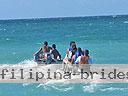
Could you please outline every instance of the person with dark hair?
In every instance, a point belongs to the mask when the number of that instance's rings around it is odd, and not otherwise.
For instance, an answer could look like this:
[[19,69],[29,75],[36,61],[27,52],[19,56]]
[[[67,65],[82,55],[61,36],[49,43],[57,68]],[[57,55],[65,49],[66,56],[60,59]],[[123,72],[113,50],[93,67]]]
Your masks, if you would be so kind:
[[76,61],[78,57],[82,55],[82,49],[79,47],[77,50],[76,54],[74,55],[73,60],[72,62],[75,63],[75,61]]
[[48,42],[46,41],[44,41],[43,47],[42,51],[43,49],[43,54],[44,58],[43,58],[46,64],[50,64],[52,61],[52,57],[50,52],[52,49],[49,45],[48,47]]
[[73,63],[72,60],[74,58],[72,58],[75,54],[77,50],[76,43],[73,41],[71,41],[70,44],[70,48],[67,50],[66,55],[63,61],[64,64],[72,64]]
[[42,57],[43,59],[42,54],[42,50],[40,50],[34,54],[34,61],[38,63],[38,64],[42,62]]
[[89,61],[90,57],[89,56],[89,50],[85,50],[81,53],[83,54],[77,58],[75,62],[75,64],[90,64]]
[[49,53],[52,48],[49,46],[48,47],[48,42],[46,40],[43,45],[43,52],[45,53]]
[[[50,51],[52,49],[49,45],[48,47],[48,42],[46,40],[43,44],[43,45],[39,50],[39,51],[35,53],[35,58],[36,56],[35,60],[38,56],[38,58],[41,57],[40,60],[41,62],[41,60],[45,62],[49,60],[50,61],[51,60],[51,56]],[[35,61],[37,61],[36,59]],[[37,53],[38,53],[38,54],[37,55]]]
[[61,56],[57,49],[56,50],[56,45],[54,44],[53,43],[52,48],[51,54],[53,55],[53,59],[56,60],[61,60]]

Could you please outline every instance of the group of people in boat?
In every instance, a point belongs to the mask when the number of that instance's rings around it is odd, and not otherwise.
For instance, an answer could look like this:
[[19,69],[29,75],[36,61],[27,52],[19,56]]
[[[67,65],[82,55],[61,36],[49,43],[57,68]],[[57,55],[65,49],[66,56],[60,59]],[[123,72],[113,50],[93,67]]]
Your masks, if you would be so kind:
[[89,55],[89,50],[85,49],[86,50],[82,50],[79,46],[77,49],[77,46],[75,42],[73,41],[70,42],[70,47],[67,49],[65,58],[62,60],[61,56],[58,50],[57,49],[55,44],[52,44],[51,48],[50,46],[49,46],[47,41],[45,41],[42,47],[34,54],[34,58],[35,62],[37,62],[39,64],[43,62],[43,63],[47,64],[56,63],[58,61],[63,61],[60,63],[67,64],[91,64],[92,62],[92,60]]
[[89,50],[85,49],[86,50],[83,50],[79,47],[77,48],[76,44],[73,40],[72,42],[71,40],[69,49],[67,49],[66,55],[64,59],[63,60],[63,64],[91,64],[92,62],[92,60],[89,55]]
[[54,44],[52,44],[52,47],[49,46],[47,41],[45,41],[42,47],[34,54],[34,58],[35,62],[37,62],[39,64],[43,63],[48,64],[50,64],[56,62],[57,60],[61,60],[61,56],[57,49],[56,50],[56,45]]

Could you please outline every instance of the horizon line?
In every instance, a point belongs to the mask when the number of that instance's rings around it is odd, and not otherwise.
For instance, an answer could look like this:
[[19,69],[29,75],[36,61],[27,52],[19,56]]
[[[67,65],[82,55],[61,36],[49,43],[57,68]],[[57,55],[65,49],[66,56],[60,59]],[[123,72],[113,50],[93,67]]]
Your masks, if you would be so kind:
[[57,19],[61,18],[59,19],[68,18],[79,18],[92,17],[109,17],[114,16],[112,17],[123,16],[127,16],[128,14],[120,14],[114,15],[110,14],[112,15],[94,15],[80,16],[64,16],[50,17],[37,17],[23,18],[17,18],[11,19],[13,18],[4,19],[0,19],[0,21],[4,21],[8,20],[6,21],[13,20],[31,20],[36,19],[34,20],[43,19]]

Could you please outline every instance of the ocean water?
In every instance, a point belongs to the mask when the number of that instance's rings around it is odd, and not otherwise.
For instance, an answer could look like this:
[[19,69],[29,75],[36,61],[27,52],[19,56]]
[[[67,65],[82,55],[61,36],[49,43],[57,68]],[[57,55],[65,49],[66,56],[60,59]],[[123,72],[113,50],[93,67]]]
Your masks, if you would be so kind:
[[[127,60],[128,54],[128,16],[95,16],[97,17],[93,17],[61,18],[39,19],[12,20],[0,20],[0,64],[17,64],[23,62],[28,63],[28,64],[32,63],[33,58],[33,54],[38,50],[44,41],[48,41],[51,46],[54,42],[57,46],[57,47],[63,58],[65,55],[66,50],[69,46],[69,42],[73,40],[74,41],[76,41],[78,47],[80,47],[83,49],[89,49],[90,51],[90,55],[93,59],[93,63],[98,64],[127,64],[128,62],[128,58]],[[103,96],[127,96],[128,94],[128,84],[49,84],[0,84],[0,96],[66,96],[86,96],[98,96],[96,95]]]

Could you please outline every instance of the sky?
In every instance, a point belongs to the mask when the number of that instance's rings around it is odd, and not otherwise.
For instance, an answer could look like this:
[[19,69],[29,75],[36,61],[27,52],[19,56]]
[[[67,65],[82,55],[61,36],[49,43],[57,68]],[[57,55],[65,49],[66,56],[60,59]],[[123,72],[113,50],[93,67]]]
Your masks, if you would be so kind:
[[68,17],[85,16],[91,16],[108,15],[117,15],[128,14],[128,0],[0,0],[0,19],[19,19],[36,18],[46,18],[63,17]]

